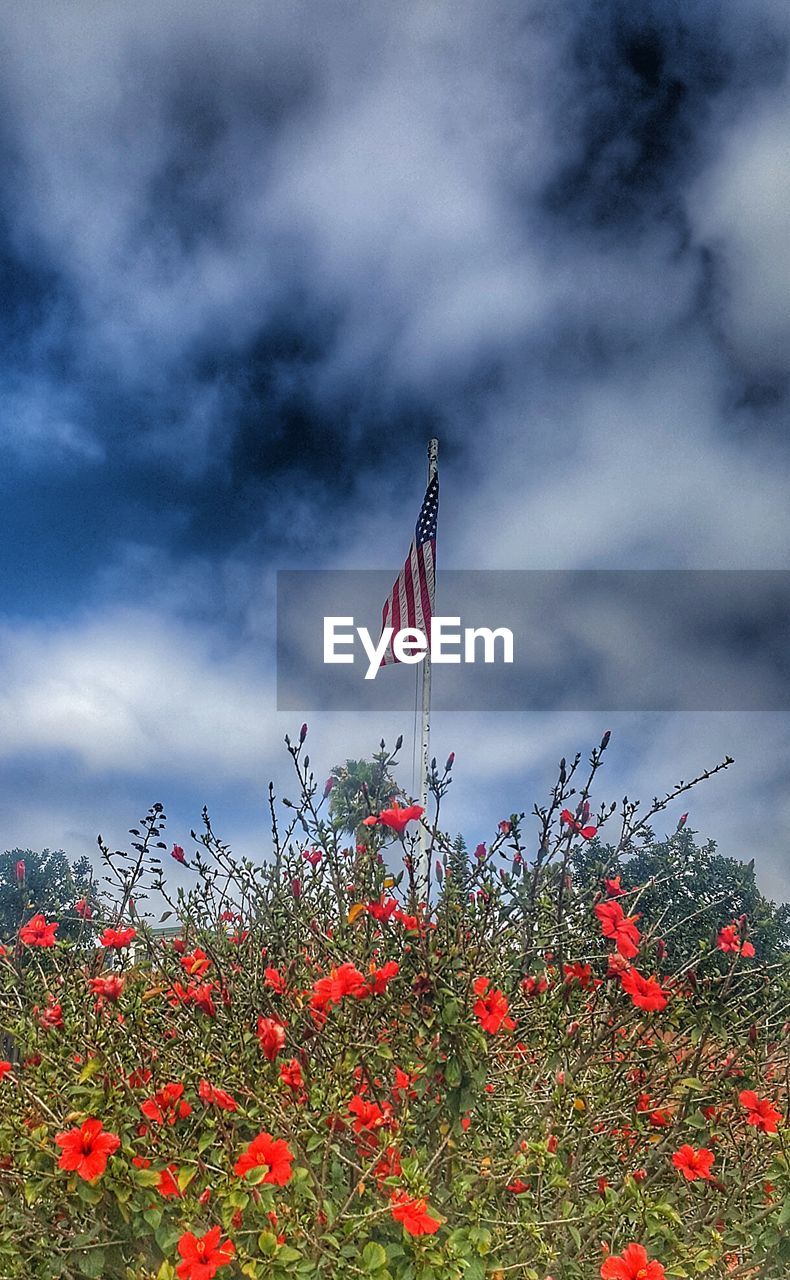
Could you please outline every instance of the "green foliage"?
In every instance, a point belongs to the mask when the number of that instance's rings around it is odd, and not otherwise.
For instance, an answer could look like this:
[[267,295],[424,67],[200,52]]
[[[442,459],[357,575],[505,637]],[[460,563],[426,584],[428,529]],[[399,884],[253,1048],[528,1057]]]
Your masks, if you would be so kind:
[[790,907],[786,904],[778,906],[766,899],[757,886],[753,859],[747,863],[719,854],[714,841],[696,844],[693,831],[686,827],[665,840],[657,840],[648,829],[637,847],[619,859],[614,846],[593,841],[579,848],[573,861],[573,874],[578,885],[599,885],[605,875],[620,875],[623,888],[630,893],[638,892],[638,909],[665,941],[670,963],[691,963],[699,954],[699,939],[714,939],[723,922],[747,917],[749,937],[759,957],[768,963],[777,963],[790,949]]
[[[716,930],[731,923],[732,900],[718,904],[712,931],[692,913],[684,928],[695,940],[693,965],[667,964],[657,950],[667,922],[645,902],[630,961],[603,932],[597,862],[605,851],[574,832],[567,820],[568,778],[563,775],[539,819],[539,855],[527,857],[522,814],[502,822],[479,859],[432,827],[429,853],[445,884],[464,879],[464,901],[444,891],[432,906],[418,898],[408,866],[417,853],[417,835],[405,832],[405,872],[394,876],[392,862],[404,848],[383,823],[365,829],[370,846],[362,853],[345,848],[344,817],[322,798],[303,750],[304,734],[291,750],[300,794],[281,811],[272,792],[273,859],[261,866],[235,857],[206,822],[187,857],[193,888],[172,894],[160,862],[165,814],[156,804],[134,830],[131,855],[102,848],[107,884],[93,928],[135,929],[137,937],[111,951],[58,937],[48,946],[23,932],[0,956],[0,1031],[13,1044],[15,1066],[0,1067],[0,1272],[4,1280],[206,1280],[183,1261],[185,1241],[215,1228],[235,1252],[214,1269],[218,1280],[430,1280],[599,1279],[603,1256],[639,1242],[668,1278],[786,1277],[790,1174],[786,1144],[788,963],[718,949]],[[58,1139],[95,1117],[119,1142],[91,1182],[64,1166]],[[287,1146],[287,1176],[267,1181],[278,1157],[236,1170],[255,1139]],[[713,1174],[687,1182],[672,1159],[685,1146],[713,1154]],[[644,1009],[626,987],[633,975],[650,978],[664,1003]],[[755,1125],[743,1092],[769,1107],[777,1125]],[[175,941],[156,932],[164,915],[182,927]],[[596,775],[601,753],[595,753],[583,795]]]
[[330,797],[330,813],[339,830],[347,834],[365,838],[365,829],[362,825],[364,819],[377,813],[389,803],[403,794],[393,775],[391,768],[392,758],[382,745],[380,751],[374,754],[371,760],[346,760],[344,764],[333,766],[330,776],[335,780]]
[[[56,916],[63,921],[61,933],[66,936],[74,936],[79,930],[80,922],[73,905],[81,896],[89,896],[91,892],[91,870],[89,861],[83,857],[72,865],[62,851],[51,851],[46,848],[43,852],[15,849],[0,854],[0,940],[7,940],[15,936],[21,923],[37,912]],[[17,867],[21,863],[25,864],[22,880],[18,878]]]

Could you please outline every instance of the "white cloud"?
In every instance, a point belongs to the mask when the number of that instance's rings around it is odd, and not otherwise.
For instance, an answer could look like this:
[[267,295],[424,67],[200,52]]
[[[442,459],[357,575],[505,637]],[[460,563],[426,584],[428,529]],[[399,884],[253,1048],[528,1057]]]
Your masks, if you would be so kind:
[[689,199],[689,211],[697,242],[712,248],[719,269],[725,334],[743,360],[759,372],[785,369],[790,338],[790,256],[790,105],[786,83],[744,114],[717,141],[715,157],[693,186]]

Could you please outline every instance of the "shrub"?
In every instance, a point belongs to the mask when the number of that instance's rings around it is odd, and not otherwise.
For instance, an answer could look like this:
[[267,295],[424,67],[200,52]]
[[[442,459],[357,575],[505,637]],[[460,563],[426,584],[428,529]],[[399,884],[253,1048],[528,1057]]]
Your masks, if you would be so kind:
[[[161,804],[134,829],[130,853],[102,846],[106,889],[81,907],[78,938],[63,942],[57,920],[28,920],[0,960],[0,1023],[10,1046],[1,1074],[0,1163],[0,1275],[27,1279],[188,1280],[340,1277],[568,1280],[786,1274],[790,1200],[785,1132],[787,962],[753,956],[748,920],[721,915],[715,936],[702,937],[691,962],[668,967],[665,943],[643,907],[651,885],[581,884],[572,865],[616,810],[589,812],[607,738],[592,754],[585,782],[563,764],[547,805],[536,808],[538,841],[526,843],[524,814],[512,814],[471,857],[441,834],[438,815],[453,765],[431,775],[438,816],[427,835],[434,890],[426,900],[417,873],[417,816],[389,805],[367,820],[365,841],[349,848],[305,757],[305,729],[290,750],[301,793],[282,817],[271,788],[273,857],[262,865],[234,858],[207,818],[190,852],[166,845]],[[633,856],[656,808],[641,816],[632,806],[618,841],[618,856]],[[171,858],[184,863],[195,887],[172,896],[164,869]],[[150,917],[158,898],[166,908],[154,929]]]

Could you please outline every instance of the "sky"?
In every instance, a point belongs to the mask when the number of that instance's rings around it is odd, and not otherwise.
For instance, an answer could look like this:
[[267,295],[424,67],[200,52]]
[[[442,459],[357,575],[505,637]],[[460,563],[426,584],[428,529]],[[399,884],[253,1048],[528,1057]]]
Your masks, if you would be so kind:
[[[0,530],[0,846],[92,852],[99,831],[114,848],[154,800],[166,804],[171,838],[185,844],[206,803],[216,830],[246,857],[267,856],[266,783],[291,787],[282,741],[300,717],[276,710],[274,621],[277,569],[396,569],[404,557],[424,487],[426,440],[441,442],[440,566],[464,569],[786,569],[789,554],[787,409],[790,398],[790,12],[781,0],[602,0],[394,3],[131,0],[127,5],[31,0],[0,19]],[[560,756],[589,751],[608,727],[614,736],[597,801],[659,794],[730,754],[736,764],[688,799],[689,825],[729,854],[756,861],[759,882],[770,897],[790,897],[789,715],[782,712],[454,712],[433,717],[434,752],[456,751],[455,779],[443,817],[474,846],[505,815],[544,799]],[[405,733],[403,785],[411,786],[411,725],[398,713],[309,715],[311,756],[319,773]]]

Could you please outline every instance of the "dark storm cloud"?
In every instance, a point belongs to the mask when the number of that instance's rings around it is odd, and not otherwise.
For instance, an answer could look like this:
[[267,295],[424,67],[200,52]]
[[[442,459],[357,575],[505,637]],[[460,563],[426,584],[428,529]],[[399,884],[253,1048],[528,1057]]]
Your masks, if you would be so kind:
[[[158,529],[159,491],[166,485],[193,510],[196,546],[223,549],[260,525],[263,505],[295,479],[343,500],[365,472],[413,455],[414,442],[435,428],[460,449],[470,432],[464,411],[471,398],[523,380],[527,401],[533,386],[524,362],[566,389],[577,375],[615,370],[639,338],[600,279],[607,266],[578,252],[588,231],[608,227],[648,243],[659,218],[672,230],[654,256],[687,257],[690,316],[705,290],[705,273],[688,248],[682,213],[682,182],[705,158],[712,112],[729,110],[779,75],[783,45],[769,11],[659,3],[576,4],[562,13],[507,4],[424,14],[405,4],[377,14],[343,4],[267,11],[240,2],[222,16],[208,5],[164,11],[142,3],[88,25],[85,5],[65,14],[44,4],[9,23],[8,39],[19,63],[6,88],[8,156],[15,180],[5,191],[26,313],[20,322],[29,345],[44,344],[40,361],[7,360],[18,386],[60,408],[60,450],[103,464],[109,489],[129,484]],[[570,301],[552,266],[564,257],[583,286]],[[10,440],[24,457],[34,433],[11,421]],[[668,302],[656,295],[656,330]],[[143,454],[145,475],[129,459]]]

